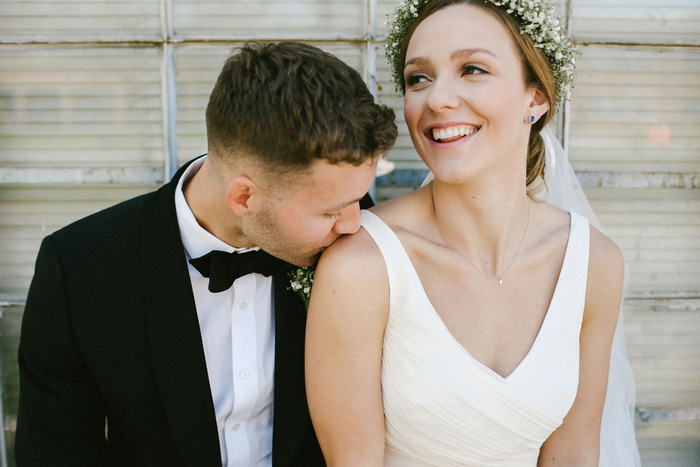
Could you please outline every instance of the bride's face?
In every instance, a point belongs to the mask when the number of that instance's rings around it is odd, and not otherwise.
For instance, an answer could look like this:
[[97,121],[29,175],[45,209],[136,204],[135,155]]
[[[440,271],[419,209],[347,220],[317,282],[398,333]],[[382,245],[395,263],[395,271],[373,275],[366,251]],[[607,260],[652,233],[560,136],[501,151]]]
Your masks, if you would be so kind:
[[416,29],[407,48],[404,74],[406,85],[404,115],[414,145],[422,158],[439,179],[452,183],[466,182],[475,176],[501,172],[504,167],[512,167],[511,172],[524,175],[530,126],[526,119],[531,113],[539,118],[547,109],[539,102],[544,100],[540,92],[524,84],[521,60],[508,30],[490,13],[482,8],[466,4],[455,4],[439,10],[424,20]]

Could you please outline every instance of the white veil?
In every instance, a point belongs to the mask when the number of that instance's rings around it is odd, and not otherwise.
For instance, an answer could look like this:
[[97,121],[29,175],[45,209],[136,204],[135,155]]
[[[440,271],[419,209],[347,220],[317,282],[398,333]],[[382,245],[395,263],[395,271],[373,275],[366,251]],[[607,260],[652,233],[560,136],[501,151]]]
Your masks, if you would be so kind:
[[[635,385],[631,368],[629,364],[623,330],[623,318],[620,314],[612,346],[608,385],[601,429],[600,467],[637,467],[641,464],[634,431]],[[539,179],[527,188],[530,193],[566,211],[572,211],[586,217],[592,226],[604,233],[580,185],[564,151],[549,125],[540,132],[546,147],[546,156],[544,180]],[[424,180],[424,185],[434,178],[432,172]],[[625,292],[626,290],[628,274],[626,269],[625,276]]]
[[[634,430],[635,384],[627,353],[623,330],[623,318],[621,312],[612,346],[608,385],[602,422],[600,467],[641,466]],[[590,224],[604,233],[583,191],[563,149],[548,124],[540,133],[545,143],[547,155],[546,165],[554,166],[552,171],[545,169],[546,189],[537,196],[566,211],[573,211],[588,218]],[[625,275],[625,292],[629,275],[626,268]],[[550,160],[555,163],[547,164]]]

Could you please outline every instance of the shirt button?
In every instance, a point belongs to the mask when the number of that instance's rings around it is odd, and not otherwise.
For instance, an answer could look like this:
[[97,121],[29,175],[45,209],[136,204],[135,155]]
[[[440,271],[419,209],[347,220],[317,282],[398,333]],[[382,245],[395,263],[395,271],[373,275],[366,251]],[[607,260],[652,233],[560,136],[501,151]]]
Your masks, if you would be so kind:
[[240,424],[239,423],[235,423],[232,427],[232,430],[235,432],[239,430],[240,426]]
[[242,301],[239,306],[241,310],[245,310],[248,306],[248,303],[246,301]]
[[244,369],[240,371],[240,375],[243,379],[247,379],[250,375],[250,371],[246,369]]

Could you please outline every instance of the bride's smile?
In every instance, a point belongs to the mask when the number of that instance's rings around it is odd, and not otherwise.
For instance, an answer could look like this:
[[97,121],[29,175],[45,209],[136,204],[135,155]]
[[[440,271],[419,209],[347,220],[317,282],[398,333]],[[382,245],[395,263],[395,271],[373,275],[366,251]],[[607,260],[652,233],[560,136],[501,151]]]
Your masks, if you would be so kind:
[[454,141],[466,136],[470,136],[478,131],[478,127],[471,127],[464,125],[456,125],[452,126],[443,127],[435,126],[430,130],[433,140],[437,142],[444,143]]

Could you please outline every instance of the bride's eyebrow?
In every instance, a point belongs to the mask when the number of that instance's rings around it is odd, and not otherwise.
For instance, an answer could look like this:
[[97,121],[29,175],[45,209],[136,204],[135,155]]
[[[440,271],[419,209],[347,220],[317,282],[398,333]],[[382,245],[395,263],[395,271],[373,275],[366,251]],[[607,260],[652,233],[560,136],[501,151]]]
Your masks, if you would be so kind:
[[456,51],[451,54],[451,59],[465,58],[478,53],[484,53],[496,57],[494,53],[489,50],[485,48],[468,48],[462,49]]
[[416,57],[415,58],[411,58],[411,59],[406,61],[404,68],[408,67],[410,65],[424,66],[430,61],[423,57]]
[[[494,53],[489,50],[485,48],[477,47],[479,48],[470,48],[460,49],[453,52],[450,57],[453,60],[466,58],[472,55],[479,53],[484,53],[496,57]],[[410,65],[415,65],[419,67],[425,66],[429,61],[429,59],[422,57],[414,57],[406,61],[404,68],[408,67]]]

